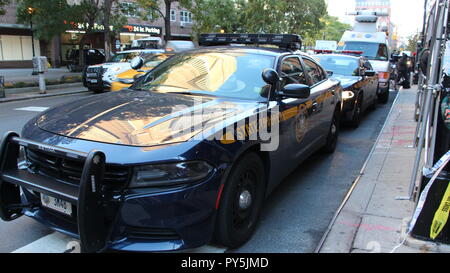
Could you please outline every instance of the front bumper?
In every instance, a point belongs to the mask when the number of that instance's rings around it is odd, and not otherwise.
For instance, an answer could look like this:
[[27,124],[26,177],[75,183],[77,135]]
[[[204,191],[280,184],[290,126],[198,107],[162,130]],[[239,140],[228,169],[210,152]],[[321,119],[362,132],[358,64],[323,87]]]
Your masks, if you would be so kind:
[[119,81],[116,81],[112,82],[111,86],[111,90],[112,92],[119,91],[123,89],[129,88],[132,84],[126,84],[122,83]]
[[389,92],[390,86],[389,81],[385,80],[386,81],[381,81],[380,79],[379,83],[378,94],[382,94],[388,92]]
[[[97,150],[87,154],[44,144],[31,142],[18,138],[18,134],[9,134],[4,139],[0,148],[0,163],[11,162],[15,164],[4,164],[0,172],[0,215],[3,220],[10,221],[24,214],[35,219],[53,229],[62,232],[80,240],[83,252],[97,252],[109,249],[125,251],[173,251],[194,248],[207,244],[212,238],[216,213],[215,204],[225,168],[215,169],[208,178],[198,184],[169,189],[128,189],[112,192],[104,190],[101,171],[105,162],[104,155]],[[82,177],[79,186],[70,185],[49,177],[33,174],[26,170],[18,169],[15,160],[10,160],[18,157],[19,146],[32,147],[38,145],[47,152],[76,156],[80,156],[85,161]],[[72,216],[67,216],[40,205],[40,193],[59,198],[72,204]],[[99,162],[94,159],[99,155],[103,159]]]

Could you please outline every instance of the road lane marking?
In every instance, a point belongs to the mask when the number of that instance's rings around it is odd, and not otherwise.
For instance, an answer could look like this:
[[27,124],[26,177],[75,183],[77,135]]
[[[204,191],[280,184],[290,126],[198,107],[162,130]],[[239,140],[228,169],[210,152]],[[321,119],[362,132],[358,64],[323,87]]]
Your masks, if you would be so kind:
[[[25,246],[15,250],[11,253],[63,253],[67,251],[69,253],[77,253],[80,251],[77,248],[73,251],[67,250],[74,246],[76,246],[79,241],[73,238],[63,234],[59,232],[54,232],[37,240]],[[207,245],[202,247],[184,251],[180,251],[183,253],[225,253],[226,249],[211,245]]]
[[37,240],[25,246],[15,250],[11,253],[62,253],[66,251],[69,242],[74,241],[74,239],[68,236],[58,232],[54,232]]
[[42,112],[50,108],[48,107],[44,107],[28,106],[30,107],[17,108],[13,110],[19,111],[23,111],[38,112]]

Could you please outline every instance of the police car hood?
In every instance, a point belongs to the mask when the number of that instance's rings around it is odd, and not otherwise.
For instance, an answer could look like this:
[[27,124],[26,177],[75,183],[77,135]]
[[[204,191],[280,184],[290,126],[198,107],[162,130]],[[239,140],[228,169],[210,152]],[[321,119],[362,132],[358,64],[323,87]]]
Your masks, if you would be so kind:
[[137,146],[149,146],[183,142],[209,136],[214,129],[216,125],[223,126],[223,120],[233,122],[247,113],[252,112],[260,106],[258,102],[216,98],[212,97],[128,90],[124,91],[91,96],[80,100],[60,105],[43,112],[36,120],[38,127],[49,132],[67,137],[107,143]]
[[357,76],[347,76],[338,74],[334,74],[333,77],[341,82],[341,85],[343,89],[346,89],[350,87],[361,80],[361,77]]

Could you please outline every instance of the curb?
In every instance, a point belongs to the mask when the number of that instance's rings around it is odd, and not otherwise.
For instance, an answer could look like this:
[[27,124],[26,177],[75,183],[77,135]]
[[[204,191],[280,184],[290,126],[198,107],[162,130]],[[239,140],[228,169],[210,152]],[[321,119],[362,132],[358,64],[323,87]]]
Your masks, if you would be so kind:
[[0,103],[4,103],[17,101],[21,101],[26,100],[43,98],[48,97],[62,96],[69,95],[84,93],[91,92],[88,90],[80,90],[78,91],[74,91],[64,92],[45,94],[39,94],[28,96],[19,97],[13,98],[0,98]]
[[[39,85],[34,87],[14,88],[5,88],[5,94],[16,94],[32,92],[36,92],[40,91]],[[75,82],[77,83],[72,83],[53,85],[47,85],[46,88],[47,90],[66,89],[64,88],[84,87],[82,82]]]

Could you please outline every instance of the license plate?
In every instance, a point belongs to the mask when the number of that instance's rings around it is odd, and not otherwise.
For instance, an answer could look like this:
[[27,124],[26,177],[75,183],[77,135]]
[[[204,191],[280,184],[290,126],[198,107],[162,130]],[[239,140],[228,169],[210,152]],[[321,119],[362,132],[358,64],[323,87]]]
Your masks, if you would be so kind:
[[92,83],[97,83],[98,82],[97,79],[90,79],[89,82]]
[[43,194],[41,194],[41,202],[43,206],[59,212],[70,216],[72,215],[72,207],[71,203],[65,201],[60,199],[56,198]]
[[93,78],[97,77],[97,73],[87,73],[87,77]]

